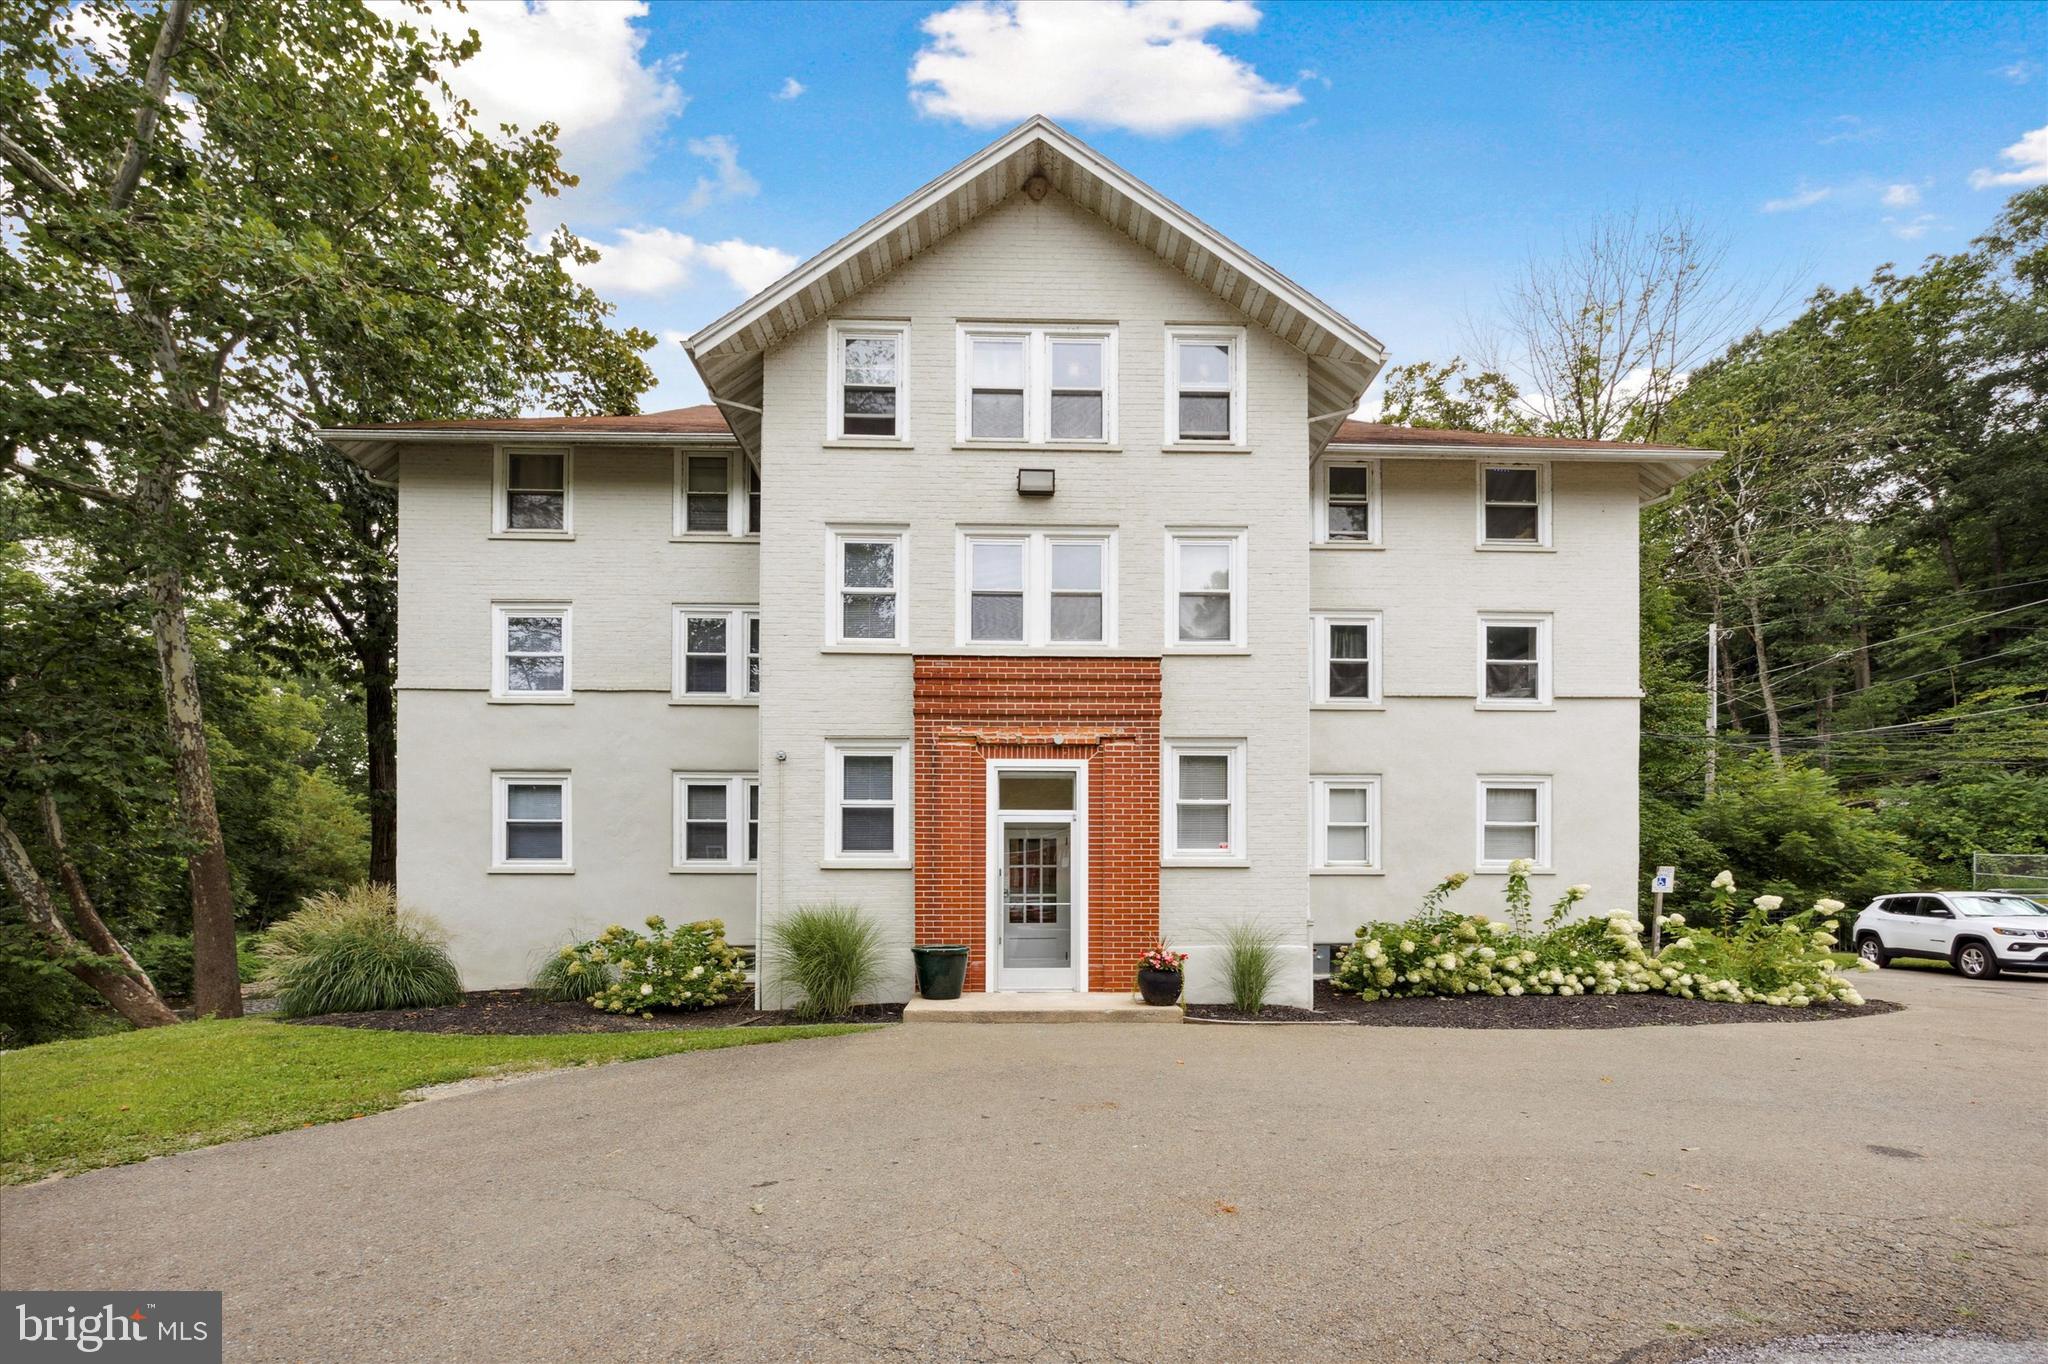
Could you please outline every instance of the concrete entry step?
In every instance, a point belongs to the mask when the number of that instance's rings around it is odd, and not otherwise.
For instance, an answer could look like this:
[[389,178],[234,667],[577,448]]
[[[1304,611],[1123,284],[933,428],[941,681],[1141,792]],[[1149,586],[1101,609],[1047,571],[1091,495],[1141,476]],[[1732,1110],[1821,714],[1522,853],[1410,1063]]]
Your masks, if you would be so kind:
[[1178,1006],[1148,1007],[1135,994],[1103,992],[1016,992],[1012,993],[969,993],[956,1000],[934,1001],[915,996],[905,1007],[904,1023],[1081,1023],[1086,1022],[1179,1023],[1183,1014]]

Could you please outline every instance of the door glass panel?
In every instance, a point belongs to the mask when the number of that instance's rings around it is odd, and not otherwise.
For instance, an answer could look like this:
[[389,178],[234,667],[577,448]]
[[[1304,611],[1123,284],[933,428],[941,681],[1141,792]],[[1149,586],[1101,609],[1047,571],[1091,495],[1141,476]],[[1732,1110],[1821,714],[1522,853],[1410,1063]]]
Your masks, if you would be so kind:
[[998,806],[1004,810],[1023,810],[1068,811],[1074,808],[1074,776],[1070,773],[1037,774],[1033,773],[1006,773],[998,776]]
[[1004,967],[1011,969],[1059,969],[1072,965],[1072,925],[1070,831],[1065,825],[1009,825],[1004,830],[1003,846],[1001,934]]

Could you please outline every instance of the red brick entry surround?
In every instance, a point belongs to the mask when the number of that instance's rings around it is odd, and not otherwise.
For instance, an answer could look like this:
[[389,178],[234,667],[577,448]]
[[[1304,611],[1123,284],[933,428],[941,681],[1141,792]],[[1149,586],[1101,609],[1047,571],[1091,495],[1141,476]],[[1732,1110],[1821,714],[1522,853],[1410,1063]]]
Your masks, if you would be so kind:
[[966,989],[986,989],[987,764],[991,759],[1054,758],[1088,761],[1088,879],[1087,947],[1090,990],[1129,991],[1137,957],[1159,940],[1159,892],[1161,667],[1157,658],[1086,658],[919,656],[914,660],[915,926],[919,943],[956,942],[971,946]]

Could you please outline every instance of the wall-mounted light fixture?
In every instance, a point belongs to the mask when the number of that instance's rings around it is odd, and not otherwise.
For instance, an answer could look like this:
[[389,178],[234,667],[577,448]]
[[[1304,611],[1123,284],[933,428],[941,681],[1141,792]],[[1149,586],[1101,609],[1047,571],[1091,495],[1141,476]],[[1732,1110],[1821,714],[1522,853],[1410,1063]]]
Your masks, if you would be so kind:
[[1017,475],[1017,492],[1021,497],[1053,497],[1055,489],[1055,470],[1048,468],[1019,468]]

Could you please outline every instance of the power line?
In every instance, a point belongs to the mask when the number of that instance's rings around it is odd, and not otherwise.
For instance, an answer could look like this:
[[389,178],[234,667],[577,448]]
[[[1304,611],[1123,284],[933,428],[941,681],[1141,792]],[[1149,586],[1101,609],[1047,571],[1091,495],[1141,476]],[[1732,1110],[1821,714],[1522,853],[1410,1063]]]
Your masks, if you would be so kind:
[[[1980,621],[2048,604],[2048,596],[2015,606],[1981,613],[1942,625],[1929,627],[1855,648],[1843,650],[1806,665],[1773,675],[1771,681],[1774,686],[1792,678],[1850,657],[1859,652],[1868,652],[1912,639],[1953,630]],[[1762,687],[1747,688],[1733,699],[1749,699],[1761,695]]]

